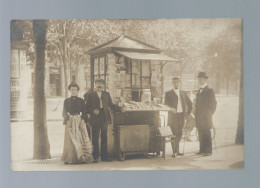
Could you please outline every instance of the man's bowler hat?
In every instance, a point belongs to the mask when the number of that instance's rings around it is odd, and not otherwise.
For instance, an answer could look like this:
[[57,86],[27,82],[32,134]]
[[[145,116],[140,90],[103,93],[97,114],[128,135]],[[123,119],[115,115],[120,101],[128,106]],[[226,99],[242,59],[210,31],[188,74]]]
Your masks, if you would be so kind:
[[208,78],[208,77],[206,73],[207,72],[199,72],[199,73],[197,77],[198,78]]
[[176,80],[180,80],[180,78],[175,76],[175,77],[172,78],[172,81]]

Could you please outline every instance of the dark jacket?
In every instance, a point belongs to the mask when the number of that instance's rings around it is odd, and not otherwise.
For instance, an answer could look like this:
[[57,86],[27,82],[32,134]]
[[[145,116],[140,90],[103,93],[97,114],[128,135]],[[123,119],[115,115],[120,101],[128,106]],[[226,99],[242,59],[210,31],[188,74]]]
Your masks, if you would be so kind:
[[201,90],[203,91],[197,93],[195,108],[195,115],[196,127],[199,129],[211,129],[213,125],[212,117],[216,109],[216,107],[217,103],[215,98],[215,94],[213,90],[207,86]]
[[[99,116],[94,114],[94,109],[99,109],[100,107],[100,101],[97,92],[93,91],[89,91],[86,95],[85,93],[86,99],[86,105],[87,113],[90,114],[90,123],[94,124],[97,119],[98,117]],[[105,117],[106,122],[110,124],[111,120],[110,110],[115,111],[121,111],[121,108],[118,106],[113,104],[110,94],[106,91],[102,91],[101,96]]]
[[[180,94],[181,101],[183,112],[189,115],[191,113],[192,109],[192,103],[189,97],[188,97],[186,92],[182,90],[181,89]],[[177,111],[178,97],[176,93],[175,93],[173,89],[171,90],[167,92],[166,91],[165,98],[165,105],[170,106],[168,107],[175,108]]]
[[[184,115],[189,115],[191,113],[192,109],[192,104],[190,99],[187,95],[185,91],[181,90],[180,93],[181,102]],[[165,105],[170,106],[168,107],[175,108],[177,111],[178,97],[174,90],[173,89],[167,92],[166,91],[165,98]],[[170,112],[168,114],[168,125],[171,126],[176,125],[176,118],[175,113],[171,112]],[[185,116],[182,117],[185,118]]]
[[[86,103],[87,105],[88,95],[90,92],[87,92],[83,95],[84,103],[84,107],[87,111]],[[86,125],[89,121],[89,119],[87,115],[84,117],[85,124],[86,122]]]

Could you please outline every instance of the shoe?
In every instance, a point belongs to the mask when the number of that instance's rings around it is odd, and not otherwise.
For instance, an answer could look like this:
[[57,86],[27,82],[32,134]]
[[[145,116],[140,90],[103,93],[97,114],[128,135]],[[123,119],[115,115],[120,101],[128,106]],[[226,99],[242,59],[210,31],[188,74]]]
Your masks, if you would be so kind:
[[209,153],[204,153],[204,156],[211,156],[213,154]]
[[176,153],[171,156],[175,158],[177,155],[177,153]]
[[98,163],[98,159],[94,159],[93,163]]
[[205,153],[201,152],[198,152],[195,154],[199,155],[203,155]]

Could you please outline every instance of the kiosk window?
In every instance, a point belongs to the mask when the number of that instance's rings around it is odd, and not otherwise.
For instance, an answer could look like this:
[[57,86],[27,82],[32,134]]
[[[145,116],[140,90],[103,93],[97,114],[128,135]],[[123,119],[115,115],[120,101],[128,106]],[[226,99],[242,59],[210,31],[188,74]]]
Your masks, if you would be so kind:
[[151,74],[150,61],[142,61],[142,88],[148,89],[149,87],[150,89],[151,81]]
[[144,88],[145,89],[149,89],[151,84],[151,62],[147,60],[143,61],[144,60],[134,60],[126,58],[125,59],[126,80],[126,87],[131,88],[135,88],[140,89]]
[[135,88],[141,88],[141,67],[140,60],[132,60],[132,87]]

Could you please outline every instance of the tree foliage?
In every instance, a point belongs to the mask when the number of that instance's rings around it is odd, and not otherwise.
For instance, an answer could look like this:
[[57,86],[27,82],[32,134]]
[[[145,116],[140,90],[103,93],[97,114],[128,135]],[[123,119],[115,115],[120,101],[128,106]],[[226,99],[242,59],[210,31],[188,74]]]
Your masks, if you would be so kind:
[[[159,19],[145,20],[141,19],[133,20],[121,19],[123,20],[50,20],[48,24],[46,51],[46,62],[58,62],[62,63],[66,80],[65,87],[70,81],[71,68],[77,68],[79,63],[84,63],[85,57],[84,53],[90,49],[124,34],[162,49],[167,54],[179,60],[181,62],[168,64],[165,68],[165,75],[171,75],[179,73],[186,69],[196,70],[203,69],[210,73],[223,72],[227,75],[236,75],[240,73],[240,69],[241,27],[241,22],[231,20],[175,19]],[[32,45],[28,45],[33,49],[33,43],[30,36],[32,32],[30,19],[25,21],[18,21],[17,23],[23,30],[25,37],[24,41]],[[31,58],[33,63],[33,55]]]
[[242,55],[241,36],[241,25],[236,23],[231,25],[225,30],[217,36],[215,38],[212,42],[208,44],[206,52],[207,55],[204,62],[204,69],[208,72],[214,75],[215,74],[223,75],[226,81],[226,87],[227,95],[229,92],[229,85],[230,79],[235,77],[239,78],[241,74],[242,58],[241,60]]

